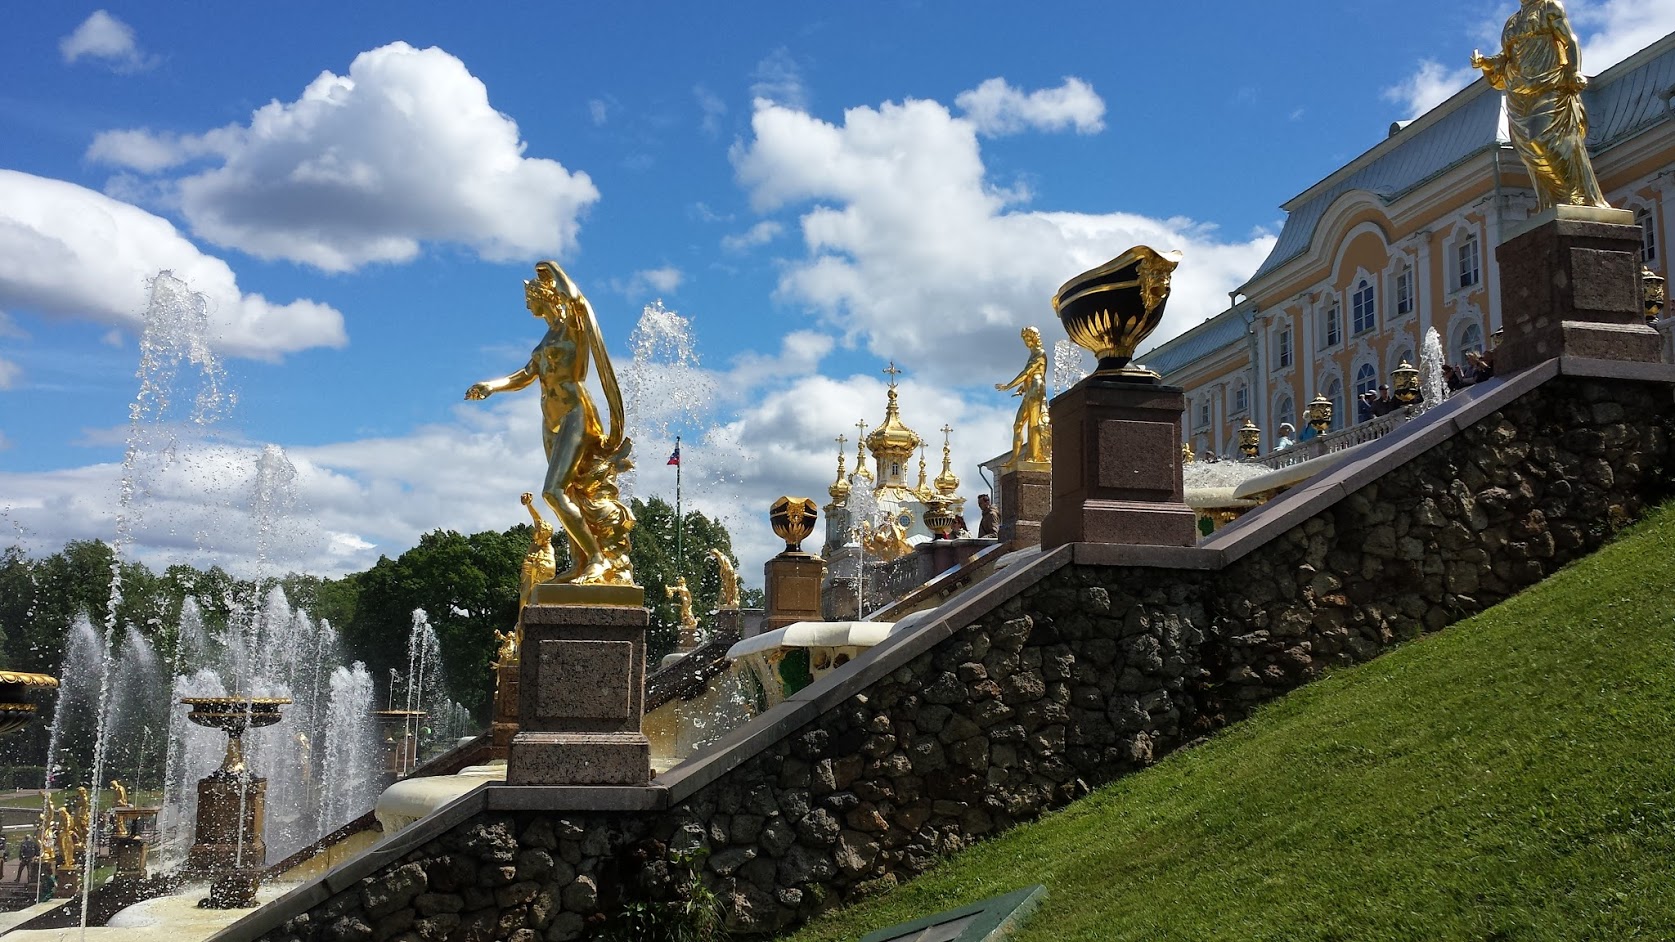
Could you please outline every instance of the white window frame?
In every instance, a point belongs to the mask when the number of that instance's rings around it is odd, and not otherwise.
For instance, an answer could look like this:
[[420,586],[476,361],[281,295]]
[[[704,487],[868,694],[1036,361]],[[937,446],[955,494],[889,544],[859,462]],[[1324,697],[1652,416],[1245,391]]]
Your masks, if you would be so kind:
[[1403,263],[1398,269],[1396,274],[1394,292],[1396,299],[1396,317],[1402,317],[1413,313],[1416,307],[1414,293],[1414,283],[1413,270],[1411,266]]
[[[1322,395],[1333,403],[1333,418],[1327,430],[1334,431],[1347,427],[1347,421],[1344,414],[1346,406],[1343,380],[1335,374],[1328,377],[1323,387]],[[1336,392],[1335,396],[1332,391],[1335,386]]]
[[1456,291],[1463,291],[1473,289],[1481,283],[1481,246],[1476,232],[1467,232],[1454,244],[1453,274],[1452,283]]
[[1361,336],[1377,329],[1377,310],[1376,293],[1372,278],[1361,278],[1351,297],[1352,319],[1352,336]]
[[1295,352],[1291,326],[1288,324],[1280,328],[1276,341],[1276,359],[1279,369],[1287,369],[1293,366],[1295,362]]
[[1342,309],[1334,296],[1326,305],[1324,309],[1322,324],[1322,350],[1330,350],[1339,346],[1343,342],[1342,323]]
[[1241,381],[1235,385],[1232,391],[1232,407],[1231,414],[1236,415],[1245,413],[1248,409],[1248,384]]

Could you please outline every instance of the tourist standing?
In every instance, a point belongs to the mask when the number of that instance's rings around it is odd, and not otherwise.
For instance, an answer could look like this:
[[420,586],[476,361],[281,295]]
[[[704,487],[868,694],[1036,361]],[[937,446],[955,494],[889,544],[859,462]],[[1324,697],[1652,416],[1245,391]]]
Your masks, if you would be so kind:
[[1290,423],[1281,423],[1279,427],[1279,436],[1276,442],[1274,450],[1279,451],[1293,447],[1295,443],[1295,431],[1294,426]]
[[978,538],[993,538],[998,536],[998,511],[993,507],[989,494],[979,494],[977,499],[980,512]]
[[40,854],[40,846],[33,834],[25,834],[19,849],[19,863],[14,882],[25,882],[28,876]]

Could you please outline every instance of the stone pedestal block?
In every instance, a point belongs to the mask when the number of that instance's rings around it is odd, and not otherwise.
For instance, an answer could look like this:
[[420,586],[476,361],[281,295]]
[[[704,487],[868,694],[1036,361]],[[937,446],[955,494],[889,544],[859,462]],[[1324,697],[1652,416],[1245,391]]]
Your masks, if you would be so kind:
[[1198,536],[1193,512],[1183,502],[1180,423],[1187,404],[1181,388],[1108,379],[1096,373],[1054,399],[1051,404],[1054,433],[1052,508],[1041,528],[1043,550],[1074,542],[1194,546]]
[[518,729],[519,685],[521,666],[519,662],[497,664],[496,669],[496,689],[493,707],[490,760],[509,760],[511,742]]
[[266,778],[251,776],[224,776],[213,773],[198,782],[195,842],[190,848],[185,867],[188,872],[201,874],[218,873],[241,868],[262,868],[266,862],[266,848],[264,840]]
[[1052,471],[1044,470],[1021,469],[1000,472],[998,483],[1000,498],[998,541],[1016,550],[1040,545],[1041,527],[1052,505]]
[[1661,359],[1661,336],[1644,322],[1639,259],[1641,232],[1629,211],[1559,206],[1535,218],[1495,249],[1500,273],[1503,335],[1495,351],[1495,371],[1501,375],[1560,355],[1655,362]]
[[725,640],[730,643],[741,640],[744,621],[742,609],[720,609],[715,612],[713,633],[710,640]]
[[572,785],[644,785],[650,778],[650,745],[640,730],[645,678],[645,634],[650,615],[644,607],[549,604],[529,604],[524,610],[524,645],[520,653],[518,689],[518,729],[510,744],[507,778],[509,784]]
[[798,621],[821,621],[820,587],[825,575],[825,562],[819,557],[804,553],[787,553],[768,559],[764,566],[766,615],[760,631],[770,631]]

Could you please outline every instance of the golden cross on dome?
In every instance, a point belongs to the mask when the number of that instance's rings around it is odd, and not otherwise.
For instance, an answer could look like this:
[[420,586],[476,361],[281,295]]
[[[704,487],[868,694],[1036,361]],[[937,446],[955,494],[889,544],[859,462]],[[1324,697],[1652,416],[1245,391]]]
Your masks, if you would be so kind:
[[889,376],[889,385],[892,389],[897,385],[895,377],[901,373],[902,371],[894,365],[893,360],[890,360],[888,366],[881,371]]
[[945,424],[940,430],[944,433],[945,439],[945,445],[947,445],[949,436],[953,430],[949,424]]
[[840,434],[835,440],[839,446],[840,453],[842,452],[847,442],[846,436]]

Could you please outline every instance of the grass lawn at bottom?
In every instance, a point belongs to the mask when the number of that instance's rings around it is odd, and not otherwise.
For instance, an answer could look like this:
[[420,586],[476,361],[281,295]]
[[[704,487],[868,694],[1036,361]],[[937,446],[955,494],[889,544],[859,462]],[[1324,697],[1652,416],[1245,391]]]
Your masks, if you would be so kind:
[[971,848],[894,891],[822,917],[791,937],[798,942],[858,939],[867,932],[1041,882],[1049,894],[1016,940],[1152,940],[1675,939],[1675,591],[1675,504],[1664,506],[1598,553],[1501,605],[1434,635],[1294,692],[1201,745],[1106,787],[1069,807]]

